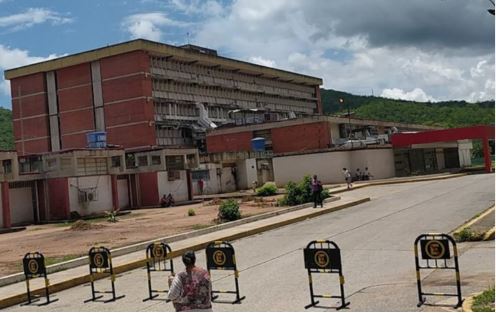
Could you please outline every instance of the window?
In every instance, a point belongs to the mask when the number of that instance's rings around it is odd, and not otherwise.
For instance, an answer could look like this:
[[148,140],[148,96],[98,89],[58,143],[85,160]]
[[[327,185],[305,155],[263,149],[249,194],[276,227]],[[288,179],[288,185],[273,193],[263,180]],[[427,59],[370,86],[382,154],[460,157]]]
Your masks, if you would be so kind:
[[122,166],[121,165],[121,157],[119,156],[115,156],[111,157],[111,167],[113,168]]
[[138,159],[138,166],[148,166],[148,159],[146,155],[144,156],[139,156]]
[[151,161],[152,165],[160,165],[161,163],[161,159],[160,155],[152,155],[151,157]]
[[171,181],[180,180],[180,172],[176,170],[170,170],[166,173],[168,173],[168,181]]
[[11,173],[12,171],[12,160],[4,160],[2,161],[4,173],[7,174]]
[[50,169],[54,169],[56,166],[57,162],[55,158],[51,158],[53,159],[47,159],[46,164],[47,164],[47,168]]
[[166,168],[168,171],[171,170],[184,170],[184,159],[182,155],[178,155],[180,156],[166,156]]
[[192,180],[199,180],[201,179],[206,180],[210,180],[210,171],[208,170],[198,170],[196,171],[192,171]]

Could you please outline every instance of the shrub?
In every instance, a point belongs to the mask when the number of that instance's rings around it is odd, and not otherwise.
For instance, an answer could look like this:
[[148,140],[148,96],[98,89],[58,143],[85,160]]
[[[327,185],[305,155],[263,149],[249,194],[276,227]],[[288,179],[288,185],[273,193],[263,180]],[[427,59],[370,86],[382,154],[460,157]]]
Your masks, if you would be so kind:
[[493,287],[486,290],[481,294],[475,297],[474,296],[474,301],[472,306],[472,310],[475,312],[494,312],[495,306],[494,308],[495,298],[495,291],[494,287]]
[[196,213],[195,209],[191,208],[188,210],[188,216],[195,216],[196,214]]
[[[286,191],[286,195],[281,199],[278,200],[278,205],[283,206],[292,206],[310,202],[312,201],[312,197],[311,184],[312,178],[308,175],[303,178],[303,180],[297,183],[293,182],[289,182],[285,187]],[[330,192],[325,188],[321,193],[322,200],[330,197]]]
[[478,241],[482,240],[483,234],[476,232],[472,230],[468,227],[467,227],[465,228],[464,228],[460,231],[454,234],[455,240],[459,242],[470,241]]
[[256,190],[256,195],[259,196],[268,196],[275,195],[277,192],[277,186],[273,183],[268,183],[270,182],[266,183],[261,187],[257,189]]
[[222,202],[219,207],[218,218],[222,221],[233,221],[241,218],[241,214],[239,210],[239,205],[237,201],[233,199],[229,199]]
[[107,219],[108,222],[114,223],[118,222],[117,216],[119,212],[119,210],[114,210],[110,211],[105,211],[105,212]]

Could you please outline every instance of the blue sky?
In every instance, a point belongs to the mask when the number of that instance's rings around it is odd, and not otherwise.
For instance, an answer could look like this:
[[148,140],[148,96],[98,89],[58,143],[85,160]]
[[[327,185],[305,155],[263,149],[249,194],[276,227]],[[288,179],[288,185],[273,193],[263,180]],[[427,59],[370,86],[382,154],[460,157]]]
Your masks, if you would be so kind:
[[[474,101],[494,99],[494,17],[487,13],[490,3],[484,0],[427,0],[407,1],[385,0],[354,1],[344,0],[323,1],[313,0],[234,0],[230,1],[204,0],[92,0],[78,1],[56,0],[47,1],[13,0],[0,0],[0,71],[64,55],[83,51],[136,38],[145,38],[177,45],[189,42],[215,49],[222,55],[324,78],[324,87],[360,94],[373,94],[394,98],[424,101],[459,99]],[[1,77],[0,82],[0,106],[10,108],[9,86]]]

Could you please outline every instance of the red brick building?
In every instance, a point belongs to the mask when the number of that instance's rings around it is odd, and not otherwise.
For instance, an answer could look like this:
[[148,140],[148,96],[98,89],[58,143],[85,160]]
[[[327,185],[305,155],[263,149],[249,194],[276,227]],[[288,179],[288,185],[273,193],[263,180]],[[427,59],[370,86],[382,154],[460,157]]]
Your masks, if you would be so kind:
[[93,131],[106,131],[108,143],[129,148],[157,146],[169,146],[188,147],[195,146],[197,140],[204,138],[205,122],[220,124],[234,120],[230,113],[234,109],[255,109],[276,114],[278,119],[291,115],[306,116],[322,112],[319,91],[321,79],[217,56],[214,50],[200,50],[193,46],[179,47],[139,39],[132,41],[5,71],[5,78],[11,81],[14,136],[18,155],[25,155],[86,147],[86,133]]

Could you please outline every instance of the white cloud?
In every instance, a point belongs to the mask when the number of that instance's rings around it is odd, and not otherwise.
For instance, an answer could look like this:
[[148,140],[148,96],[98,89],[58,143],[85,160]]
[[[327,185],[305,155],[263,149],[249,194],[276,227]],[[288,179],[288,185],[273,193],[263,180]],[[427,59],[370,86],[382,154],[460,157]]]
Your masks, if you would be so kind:
[[173,8],[187,14],[198,14],[210,16],[214,16],[222,14],[224,10],[223,6],[217,1],[211,0],[171,0],[171,5],[172,3]]
[[[237,0],[226,6],[223,13],[214,17],[208,17],[202,20],[193,39],[195,43],[218,50],[220,54],[256,63],[280,68],[323,78],[325,87],[360,94],[371,94],[373,90],[381,92],[385,90],[401,90],[395,94],[404,97],[412,97],[419,101],[448,100],[486,100],[494,98],[494,51],[472,49],[468,46],[455,47],[449,45],[433,48],[427,44],[423,45],[409,44],[405,39],[399,44],[372,45],[366,29],[345,35],[335,31],[339,23],[344,23],[337,10],[340,5],[353,6],[346,1],[335,1],[322,2],[291,0]],[[397,19],[398,24],[387,27],[401,27],[401,19]],[[423,34],[424,26],[420,25],[419,34]],[[417,42],[419,38],[412,35],[412,41]],[[383,0],[384,9],[389,7]],[[425,5],[429,6],[430,1],[424,1]],[[176,0],[173,2],[184,3],[185,1]],[[436,2],[436,6],[442,5]]]
[[[34,63],[40,62],[59,57],[64,56],[62,55],[51,54],[46,57],[31,56],[28,51],[14,48],[7,47],[0,44],[0,70],[5,70],[22,66]],[[4,80],[3,75],[0,79],[0,92],[10,96],[10,82],[5,80]]]
[[41,24],[47,22],[51,23],[53,25],[57,25],[64,24],[72,22],[72,18],[64,16],[59,13],[47,9],[41,8],[29,8],[24,12],[7,16],[0,17],[0,27],[7,28],[12,31],[20,30],[21,29],[31,27],[37,24]]
[[404,100],[423,102],[427,102],[429,101],[433,102],[437,100],[427,95],[422,89],[418,88],[416,88],[411,91],[407,92],[397,88],[392,88],[394,89],[384,89],[381,94],[381,97]]
[[257,56],[255,57],[251,57],[249,58],[249,62],[257,64],[264,66],[271,67],[276,67],[276,62],[272,60],[261,58],[263,57]]
[[122,24],[125,29],[130,33],[132,38],[142,38],[151,40],[156,41],[160,41],[162,36],[162,31],[161,27],[167,26],[174,27],[183,27],[189,24],[177,21],[176,21],[167,17],[166,14],[158,12],[152,12],[148,13],[144,13],[131,15],[125,18]]

